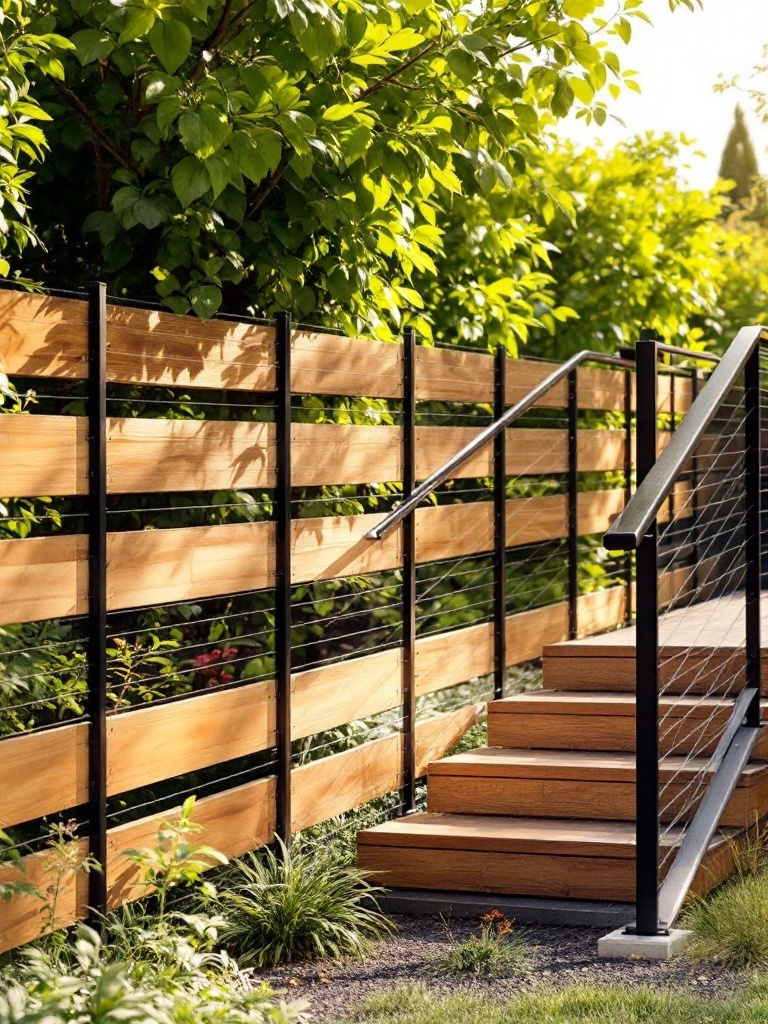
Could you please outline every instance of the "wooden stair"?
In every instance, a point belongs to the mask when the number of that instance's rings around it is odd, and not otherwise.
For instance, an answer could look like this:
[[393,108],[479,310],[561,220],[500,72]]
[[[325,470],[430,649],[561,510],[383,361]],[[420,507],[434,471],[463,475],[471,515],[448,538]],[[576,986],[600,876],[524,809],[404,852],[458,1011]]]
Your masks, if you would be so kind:
[[[609,635],[545,647],[543,689],[488,704],[488,747],[435,761],[428,768],[428,812],[408,816],[359,833],[358,864],[379,873],[382,884],[397,888],[632,902],[634,898],[635,801],[634,629],[625,629]],[[661,744],[662,819],[676,826],[663,832],[662,851],[681,842],[681,825],[691,817],[698,803],[690,795],[706,788],[696,782],[709,771],[708,764],[730,712],[735,660],[732,640],[714,648],[697,648],[680,671],[684,648],[671,645],[662,653]],[[720,827],[738,833],[768,812],[768,735],[763,734],[724,812]],[[719,834],[713,841],[697,874],[693,890],[703,894],[733,870],[732,846]],[[664,871],[673,858],[664,858]]]

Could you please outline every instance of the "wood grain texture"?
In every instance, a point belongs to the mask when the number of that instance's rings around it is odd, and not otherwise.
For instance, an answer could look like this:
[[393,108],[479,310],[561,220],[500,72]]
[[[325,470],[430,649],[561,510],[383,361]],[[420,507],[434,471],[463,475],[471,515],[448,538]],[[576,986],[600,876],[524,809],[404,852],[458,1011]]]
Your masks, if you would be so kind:
[[292,334],[291,377],[293,392],[327,395],[346,395],[387,398],[399,398],[402,393],[402,345],[350,338],[299,329]]
[[42,415],[2,415],[0,419],[0,450],[4,451],[0,465],[0,494],[13,497],[71,495],[87,493],[88,483],[87,420],[81,417]]
[[107,540],[108,571],[107,576],[107,604],[109,609],[138,607],[272,587],[274,576],[274,523],[252,523],[129,532],[109,534]]
[[58,536],[53,537],[0,541],[0,624],[17,623],[82,614],[87,608],[87,536]]
[[[507,434],[506,472],[508,476],[560,473],[567,469],[567,435],[565,431],[540,428],[511,428]],[[471,427],[416,427],[416,474],[418,479],[424,479],[440,468],[480,433],[479,429]],[[489,443],[474,455],[456,471],[455,479],[491,476],[493,447]]]
[[291,737],[295,740],[362,718],[397,707],[401,702],[401,683],[402,655],[400,649],[390,649],[292,674],[291,693]]
[[416,381],[416,400],[426,400],[480,403],[493,402],[494,372],[493,357],[486,353],[424,347],[418,346],[415,353]]
[[275,331],[273,327],[213,319],[203,322],[192,316],[177,316],[171,313],[109,305],[107,309],[107,374],[109,380],[123,382],[264,392],[275,389]]
[[393,531],[382,541],[368,541],[364,535],[382,518],[377,513],[364,515],[329,517],[295,520],[292,524],[292,582],[323,580],[382,571],[399,567],[402,563],[402,530]]
[[196,694],[183,700],[140,708],[109,717],[107,737],[107,791],[110,796],[261,751],[275,744],[275,682],[268,680],[205,694]]
[[0,792],[0,828],[5,828],[84,803],[88,795],[88,743],[89,727],[87,723],[77,723],[33,733],[7,737],[0,741],[0,777],[4,780]]
[[3,373],[18,375],[80,379],[87,378],[87,303],[83,300],[56,298],[19,291],[3,290],[0,294],[0,329]]

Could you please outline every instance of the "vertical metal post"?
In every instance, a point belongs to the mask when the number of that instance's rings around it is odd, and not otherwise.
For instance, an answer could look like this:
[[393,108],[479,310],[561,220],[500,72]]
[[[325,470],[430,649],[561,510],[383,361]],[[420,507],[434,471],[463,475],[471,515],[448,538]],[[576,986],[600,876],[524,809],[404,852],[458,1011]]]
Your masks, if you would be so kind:
[[[699,579],[699,541],[700,537],[699,524],[699,496],[698,492],[699,480],[699,458],[698,449],[693,451],[691,458],[691,507],[692,513],[691,534],[692,556],[693,560],[692,583],[694,600],[698,599]],[[699,384],[699,375],[698,368],[693,368],[691,380],[692,388],[692,403],[698,398]]]
[[578,395],[577,372],[574,368],[568,375],[568,472],[567,477],[568,499],[568,601],[569,639],[575,639],[578,635],[578,452]]
[[[507,540],[506,517],[506,431],[501,431],[494,440],[494,578],[494,699],[503,699],[506,673]],[[499,419],[505,411],[506,399],[506,349],[502,346],[498,346],[495,356],[494,398],[494,419]]]
[[761,590],[761,458],[760,345],[758,341],[745,366],[745,456],[744,460],[745,482],[745,547],[746,565],[745,588],[746,644],[746,667],[745,686],[756,688],[756,693],[747,710],[746,724],[757,727],[760,723],[761,656],[761,616],[760,612]]
[[[636,695],[636,929],[641,936],[658,934],[659,767],[658,706],[659,631],[658,626],[658,530],[655,522],[639,545],[637,551]],[[637,477],[639,486],[655,462],[657,451],[658,365],[657,339],[654,332],[645,332],[636,347],[637,381]]]
[[87,388],[89,481],[87,502],[89,551],[88,562],[88,621],[87,666],[89,733],[89,785],[88,796],[89,852],[99,863],[101,870],[89,873],[89,906],[94,915],[105,915],[107,907],[107,764],[106,756],[107,716],[107,653],[107,437],[106,366],[107,352],[106,329],[106,284],[98,282],[88,285],[88,350],[89,366]]
[[[630,370],[626,370],[624,374],[625,387],[624,392],[624,481],[625,507],[629,502],[632,492],[631,487],[632,465],[632,414],[633,410],[632,395],[632,385],[633,377]],[[633,612],[632,573],[632,557],[631,552],[627,551],[624,556],[623,572],[625,593],[625,620],[627,624],[631,621]]]
[[283,312],[276,317],[276,365],[277,383],[275,414],[277,464],[275,497],[276,523],[275,628],[275,653],[277,761],[276,770],[276,835],[289,846],[292,831],[291,742],[291,685],[292,661],[291,638],[292,613],[291,606],[291,403],[291,318],[289,313]]
[[[403,521],[403,551],[402,608],[403,628],[402,679],[403,785],[403,803],[407,813],[416,810],[416,747],[415,742],[416,710],[415,662],[416,610],[416,551],[415,514],[411,513]],[[403,481],[403,497],[409,497],[416,485],[416,451],[415,438],[416,430],[415,371],[416,333],[413,328],[405,328],[403,342],[402,425]]]

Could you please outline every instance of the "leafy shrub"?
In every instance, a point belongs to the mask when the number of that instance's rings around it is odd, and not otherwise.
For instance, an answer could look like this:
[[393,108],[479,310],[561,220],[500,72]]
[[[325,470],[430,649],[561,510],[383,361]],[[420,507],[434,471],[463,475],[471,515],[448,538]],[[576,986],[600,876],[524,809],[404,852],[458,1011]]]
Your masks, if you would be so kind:
[[280,857],[268,848],[260,854],[250,854],[235,862],[217,897],[217,903],[228,923],[222,934],[222,940],[231,947],[241,965],[263,967],[298,958],[338,958],[348,955],[362,957],[369,950],[372,940],[391,930],[391,925],[378,910],[374,895],[381,890],[368,884],[366,874],[354,867],[339,864],[326,854],[316,851],[291,852],[280,842]]
[[218,979],[199,964],[192,964],[181,981],[156,973],[135,974],[130,964],[107,960],[96,932],[80,925],[68,963],[34,947],[27,951],[14,979],[0,979],[0,1024],[72,1024],[115,1024],[171,1024],[175,1021],[185,1024],[288,1024],[299,1016],[302,1006],[272,1005],[263,987],[253,988],[244,975],[237,975],[237,984]]
[[528,973],[533,965],[534,952],[521,930],[513,931],[512,923],[499,910],[493,910],[482,917],[478,935],[473,935],[463,942],[456,941],[450,931],[451,945],[447,952],[434,959],[434,967],[440,972],[458,976],[466,974],[481,974],[496,978]]
[[768,968],[768,873],[740,875],[727,883],[708,899],[697,899],[689,907],[682,920],[682,927],[692,929],[693,935],[685,951],[691,959],[708,959],[733,968]]

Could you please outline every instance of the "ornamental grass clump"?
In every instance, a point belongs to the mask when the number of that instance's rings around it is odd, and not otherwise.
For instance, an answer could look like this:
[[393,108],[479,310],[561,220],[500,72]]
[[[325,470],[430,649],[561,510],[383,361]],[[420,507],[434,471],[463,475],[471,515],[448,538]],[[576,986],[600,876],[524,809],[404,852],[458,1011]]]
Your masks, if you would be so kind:
[[681,926],[694,932],[685,951],[691,960],[706,959],[736,969],[768,969],[768,872],[738,876],[727,883],[707,900],[698,899],[691,904],[683,918]]
[[232,864],[216,898],[221,913],[228,923],[222,932],[221,939],[243,967],[264,967],[299,959],[337,959],[349,956],[362,958],[371,948],[372,941],[391,931],[393,925],[380,913],[375,897],[382,890],[369,884],[367,874],[354,867],[340,864],[322,850],[289,851],[278,839],[279,855],[269,849],[248,855]]
[[478,935],[473,935],[463,942],[456,941],[449,929],[450,948],[434,960],[434,966],[437,972],[458,976],[469,974],[479,974],[496,978],[508,977],[529,973],[534,963],[534,950],[528,943],[522,930],[513,930],[513,923],[499,910],[495,909],[482,916]]

